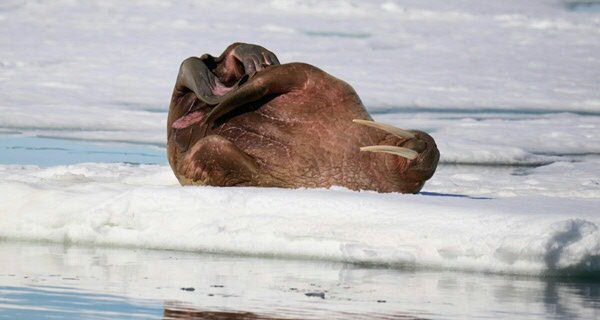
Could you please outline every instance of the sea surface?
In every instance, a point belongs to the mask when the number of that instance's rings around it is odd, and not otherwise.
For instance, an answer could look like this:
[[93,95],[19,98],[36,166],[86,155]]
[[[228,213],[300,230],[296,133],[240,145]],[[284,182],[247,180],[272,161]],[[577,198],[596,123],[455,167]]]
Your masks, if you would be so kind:
[[[268,1],[44,1],[5,0],[0,5],[0,257],[0,319],[10,319],[354,319],[600,319],[600,69],[600,5],[595,1],[530,0],[483,1],[469,0],[439,1],[396,0]],[[180,187],[165,159],[167,106],[180,62],[187,57],[209,53],[216,55],[234,41],[262,44],[277,54],[281,62],[308,62],[353,85],[375,121],[430,132],[442,153],[438,171],[418,195],[384,194],[340,188],[307,189]]]
[[288,319],[597,319],[600,315],[600,283],[583,279],[490,274],[407,268],[392,268],[323,261],[275,259],[229,255],[123,248],[35,243],[1,242],[0,249],[3,257],[10,256],[10,262],[3,261],[0,276],[0,319],[179,319]]

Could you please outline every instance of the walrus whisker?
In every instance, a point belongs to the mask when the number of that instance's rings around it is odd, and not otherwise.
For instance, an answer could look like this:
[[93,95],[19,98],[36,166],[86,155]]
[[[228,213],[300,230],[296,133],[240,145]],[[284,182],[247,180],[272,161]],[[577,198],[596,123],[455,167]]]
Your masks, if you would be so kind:
[[378,152],[387,153],[395,155],[412,160],[416,158],[420,154],[412,149],[402,147],[392,146],[379,145],[377,146],[371,146],[361,147],[359,151]]
[[394,135],[400,138],[407,139],[414,139],[417,137],[413,133],[390,125],[376,122],[367,120],[356,119],[351,120],[355,123],[364,125],[379,129],[385,131]]

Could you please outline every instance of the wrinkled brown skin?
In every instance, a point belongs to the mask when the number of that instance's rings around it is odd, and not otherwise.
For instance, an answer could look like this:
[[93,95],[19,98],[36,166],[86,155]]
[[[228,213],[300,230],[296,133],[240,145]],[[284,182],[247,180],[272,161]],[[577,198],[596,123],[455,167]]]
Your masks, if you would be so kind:
[[[199,58],[188,58],[182,63],[172,97],[167,123],[167,155],[172,169],[182,185],[245,186],[296,188],[312,188],[340,186],[355,190],[372,190],[383,192],[417,193],[434,173],[439,159],[439,152],[432,137],[422,131],[412,131],[418,139],[402,139],[380,130],[354,123],[353,119],[372,119],[351,86],[315,67],[304,63],[280,64],[274,54],[260,46],[234,42],[217,58],[206,54]],[[362,152],[358,148],[373,145],[387,145],[408,147],[421,153],[416,159],[410,160],[394,155],[382,153]]]

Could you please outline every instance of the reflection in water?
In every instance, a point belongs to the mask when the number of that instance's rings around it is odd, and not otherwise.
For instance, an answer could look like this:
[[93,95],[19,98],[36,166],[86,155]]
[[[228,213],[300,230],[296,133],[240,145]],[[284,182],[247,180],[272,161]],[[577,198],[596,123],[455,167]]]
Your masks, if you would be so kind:
[[569,319],[575,319],[580,318],[577,304],[580,304],[591,310],[595,310],[591,319],[600,319],[600,283],[591,284],[583,282],[575,283],[562,283],[553,278],[546,283],[545,290],[543,295],[547,313],[556,315],[558,318]]
[[[292,318],[283,316],[258,314],[250,312],[218,311],[205,311],[188,307],[173,307],[169,308],[165,307],[163,316],[163,320],[180,320],[184,319],[205,320],[301,320],[301,318]],[[425,318],[416,317],[414,316],[397,314],[395,315],[378,315],[376,312],[366,315],[370,319],[401,320],[425,320]],[[364,318],[365,315],[349,314],[340,314],[340,317],[334,319],[351,319]],[[280,312],[285,314],[285,310]],[[328,317],[323,319],[332,319]]]
[[278,320],[284,318],[279,318],[260,315],[248,312],[227,312],[209,311],[205,311],[189,308],[177,308],[173,309],[165,308],[163,316],[163,320],[193,319],[220,320]]
[[35,319],[53,317],[63,319],[103,319],[107,318],[150,319],[453,319],[476,318],[511,319],[517,318],[538,319],[600,319],[600,282],[596,279],[538,278],[412,269],[408,270],[379,268],[327,262],[267,259],[162,251],[84,247],[7,242],[0,241],[0,255],[11,259],[0,259],[0,319]]

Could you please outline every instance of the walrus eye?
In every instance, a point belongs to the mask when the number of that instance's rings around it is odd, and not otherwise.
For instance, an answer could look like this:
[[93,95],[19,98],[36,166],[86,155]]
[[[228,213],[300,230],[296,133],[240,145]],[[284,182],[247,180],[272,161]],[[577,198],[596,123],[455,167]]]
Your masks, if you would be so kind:
[[377,146],[371,146],[361,147],[359,151],[379,152],[393,154],[411,160],[413,160],[420,154],[412,149],[394,146],[379,145]]
[[415,139],[416,137],[414,134],[408,131],[389,125],[372,121],[359,119],[353,119],[352,121],[355,123],[379,129],[385,131],[398,137],[404,139]]

